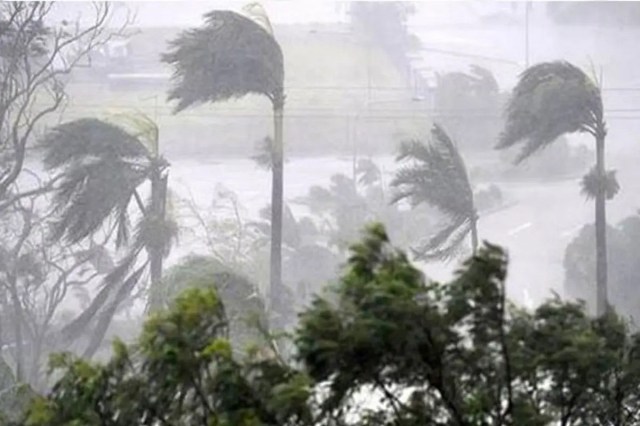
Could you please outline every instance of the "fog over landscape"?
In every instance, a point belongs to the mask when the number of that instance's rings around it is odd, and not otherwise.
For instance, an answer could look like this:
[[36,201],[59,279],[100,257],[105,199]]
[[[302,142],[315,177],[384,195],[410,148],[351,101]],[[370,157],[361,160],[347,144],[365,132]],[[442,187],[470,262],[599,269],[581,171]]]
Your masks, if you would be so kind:
[[[583,402],[579,409],[549,397],[569,413],[556,424],[558,410],[536,405],[537,423],[519,411],[519,393],[531,395],[562,377],[608,377],[606,372],[558,373],[555,355],[601,353],[616,345],[588,339],[624,335],[624,363],[633,358],[640,306],[640,85],[635,53],[640,35],[640,2],[450,1],[393,1],[267,0],[251,3],[223,1],[7,2],[0,4],[0,383],[0,424],[161,424],[396,425],[640,424],[630,413],[627,420],[601,420],[604,402]],[[314,389],[306,398],[276,402],[241,416],[214,397],[187,405],[205,390],[206,375],[230,359],[236,371],[243,371],[245,359],[277,360],[288,385]],[[90,374],[114,375],[127,386],[91,395],[107,407],[69,414],[82,404],[62,391],[90,377],[86,366],[55,356],[66,375],[47,375],[50,354],[69,352],[83,360],[128,360],[117,336],[148,370],[117,374],[116,361]],[[158,384],[196,341],[203,344],[187,368],[197,378],[187,384]],[[277,389],[273,377],[247,372],[247,387]],[[532,385],[536,365],[517,364],[549,355],[548,374]],[[126,400],[146,400],[150,407],[180,407],[163,417],[152,409],[118,406]],[[138,394],[128,379],[148,376],[150,393]],[[27,405],[22,386],[32,395],[47,395],[47,405]],[[445,344],[436,351],[438,339],[474,349],[463,355]],[[341,408],[348,398],[363,398],[368,408]],[[464,369],[475,360],[495,376]],[[437,352],[438,361],[402,357]],[[582,381],[577,387],[595,394],[602,389]],[[153,348],[174,358],[160,365]],[[548,335],[540,329],[555,319],[560,322]],[[567,336],[537,346],[564,329]],[[604,328],[616,311],[615,332]],[[494,397],[475,393],[495,385]],[[284,330],[295,338],[273,337]],[[558,384],[560,394],[574,385]],[[309,403],[312,392],[323,404]],[[571,330],[586,327],[580,338]]]

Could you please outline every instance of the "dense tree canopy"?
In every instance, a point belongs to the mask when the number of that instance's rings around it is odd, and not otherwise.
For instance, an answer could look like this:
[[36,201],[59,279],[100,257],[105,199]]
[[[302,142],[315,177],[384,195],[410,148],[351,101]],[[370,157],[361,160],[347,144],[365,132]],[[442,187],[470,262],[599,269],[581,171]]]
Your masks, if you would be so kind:
[[91,364],[64,354],[54,358],[52,366],[63,373],[47,397],[36,398],[29,411],[27,425],[129,425],[133,424],[246,425],[545,425],[550,424],[637,425],[640,406],[636,391],[640,381],[640,336],[629,332],[623,322],[612,314],[595,320],[586,315],[582,305],[551,300],[530,313],[516,308],[506,300],[507,256],[501,248],[485,243],[448,284],[427,281],[402,252],[392,247],[382,225],[372,225],[360,243],[353,245],[348,263],[337,288],[335,302],[318,297],[302,316],[294,338],[299,363],[289,366],[272,351],[257,351],[243,361],[235,358],[226,339],[229,326],[223,305],[214,290],[191,289],[177,298],[172,308],[149,319],[138,342],[130,347],[116,342],[114,356],[108,364]]

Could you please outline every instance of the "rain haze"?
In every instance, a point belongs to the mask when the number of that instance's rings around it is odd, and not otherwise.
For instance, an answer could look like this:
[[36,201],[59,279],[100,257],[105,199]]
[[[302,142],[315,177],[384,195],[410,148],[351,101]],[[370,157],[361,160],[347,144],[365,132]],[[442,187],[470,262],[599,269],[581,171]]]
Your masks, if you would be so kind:
[[[115,336],[133,343],[152,314],[162,318],[187,289],[215,288],[222,301],[234,355],[263,334],[244,320],[255,314],[265,329],[304,333],[322,297],[354,316],[341,288],[356,283],[358,244],[377,223],[426,283],[451,283],[495,245],[504,249],[506,299],[529,311],[554,298],[584,301],[584,318],[599,317],[612,308],[634,328],[640,312],[640,83],[635,53],[640,35],[640,2],[448,1],[389,2],[272,0],[251,3],[235,1],[186,1],[2,3],[0,11],[0,171],[0,277],[3,298],[0,302],[1,369],[13,387],[25,382],[37,393],[50,392],[53,380],[47,373],[48,355],[66,350],[86,359],[109,360]],[[276,347],[294,357],[302,339]]]

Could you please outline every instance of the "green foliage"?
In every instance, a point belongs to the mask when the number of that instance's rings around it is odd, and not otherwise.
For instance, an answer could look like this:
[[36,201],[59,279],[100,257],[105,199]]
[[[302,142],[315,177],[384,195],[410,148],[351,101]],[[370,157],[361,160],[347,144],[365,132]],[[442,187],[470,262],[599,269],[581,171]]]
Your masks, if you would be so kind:
[[252,93],[266,96],[276,105],[281,105],[284,101],[284,71],[282,51],[273,36],[251,19],[230,11],[214,11],[204,15],[205,23],[203,27],[186,31],[180,34],[178,38],[170,43],[170,51],[162,56],[162,60],[174,67],[174,85],[169,94],[169,100],[178,100],[176,110],[180,111],[191,106],[208,102],[216,102],[241,97]]
[[226,315],[230,322],[229,327],[230,339],[237,354],[243,354],[252,346],[264,342],[264,336],[261,335],[257,326],[265,323],[266,319],[264,303],[259,295],[257,287],[240,274],[226,267],[211,257],[199,256],[192,256],[184,259],[179,263],[167,270],[160,286],[151,290],[158,293],[151,299],[163,302],[163,306],[153,307],[156,309],[169,307],[182,292],[188,289],[194,289],[215,290],[225,306]]
[[40,425],[131,425],[135,424],[210,425],[252,425],[303,424],[310,416],[306,403],[310,385],[304,375],[272,360],[253,357],[242,363],[235,362],[225,337],[226,323],[223,306],[213,290],[191,289],[179,296],[169,311],[156,314],[146,322],[142,335],[136,344],[130,347],[116,341],[113,359],[105,365],[93,364],[64,355],[54,357],[50,366],[63,374],[47,397],[39,399],[32,404],[25,424],[33,426]]
[[564,134],[578,132],[587,132],[594,135],[603,130],[603,108],[600,90],[582,70],[567,62],[559,61],[534,65],[525,71],[514,89],[506,109],[506,125],[496,148],[505,150],[523,141],[524,147],[515,162],[520,162],[532,154],[548,145]]
[[53,359],[52,365],[63,373],[49,395],[32,403],[26,424],[34,426],[55,425],[274,425],[285,426],[335,425],[402,426],[435,425],[466,426],[542,426],[550,424],[637,425],[640,405],[636,390],[640,384],[640,335],[632,333],[614,313],[593,320],[579,303],[566,303],[556,298],[528,313],[509,304],[506,298],[507,256],[501,248],[485,243],[448,284],[428,282],[402,251],[393,248],[382,224],[369,225],[361,241],[351,247],[350,256],[336,290],[335,303],[317,296],[311,307],[302,314],[295,339],[300,365],[295,368],[257,351],[241,361],[236,360],[225,337],[227,325],[222,304],[213,290],[192,289],[177,298],[172,308],[149,319],[136,346],[115,345],[113,359],[105,365],[90,364],[63,354]]
[[429,145],[416,140],[405,142],[401,145],[397,161],[410,163],[400,168],[391,184],[397,189],[393,202],[408,200],[412,207],[424,203],[434,206],[447,217],[449,223],[414,251],[417,258],[424,259],[450,259],[456,252],[464,239],[475,230],[477,215],[472,189],[464,161],[454,143],[439,124],[433,126]]
[[325,417],[345,419],[351,406],[361,414],[356,395],[365,392],[380,396],[381,404],[366,413],[367,424],[514,425],[544,425],[559,421],[563,424],[634,424],[639,408],[633,388],[639,384],[638,335],[630,334],[622,321],[613,315],[598,319],[589,318],[581,305],[552,300],[530,313],[511,307],[505,299],[506,255],[500,248],[486,244],[467,262],[454,280],[447,284],[427,283],[401,252],[392,249],[382,227],[376,226],[370,228],[363,242],[354,246],[351,259],[340,284],[338,303],[332,304],[319,298],[302,317],[297,340],[301,357],[312,378],[324,385],[327,393],[322,406]]

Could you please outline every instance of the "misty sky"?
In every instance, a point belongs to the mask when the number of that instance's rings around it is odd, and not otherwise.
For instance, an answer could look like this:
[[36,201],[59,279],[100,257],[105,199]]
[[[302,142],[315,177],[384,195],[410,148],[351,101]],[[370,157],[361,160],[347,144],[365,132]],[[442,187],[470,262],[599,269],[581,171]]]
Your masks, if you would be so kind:
[[[156,1],[139,1],[119,2],[122,6],[137,11],[136,25],[141,27],[174,26],[195,26],[201,24],[201,15],[213,9],[223,9],[238,10],[250,1],[226,0],[204,1],[174,1],[160,0]],[[324,0],[306,0],[302,1],[282,0],[265,0],[260,2],[264,7],[274,23],[310,23],[343,22],[347,20],[348,2]],[[496,2],[478,1],[443,1],[423,1],[416,3],[417,11],[412,20],[415,25],[470,22],[479,16],[498,13],[506,8],[510,8],[517,3],[500,1]],[[90,7],[89,3],[77,2],[64,2],[65,14],[72,10],[81,13]]]

